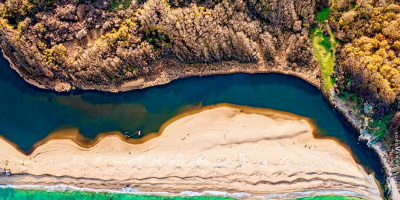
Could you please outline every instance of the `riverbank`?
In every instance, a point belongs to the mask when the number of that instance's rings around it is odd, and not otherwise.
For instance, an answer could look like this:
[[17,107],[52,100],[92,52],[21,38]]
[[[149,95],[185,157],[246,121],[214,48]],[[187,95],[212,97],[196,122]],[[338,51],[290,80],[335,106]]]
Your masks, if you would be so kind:
[[[373,141],[374,136],[366,130],[366,126],[357,116],[357,112],[353,113],[354,108],[350,106],[337,95],[333,87],[334,82],[331,78],[332,74],[334,71],[334,66],[336,47],[336,40],[330,26],[323,25],[328,18],[329,13],[335,2],[332,2],[332,6],[322,11],[318,14],[321,19],[318,19],[319,23],[317,27],[313,29],[311,36],[313,43],[314,55],[318,60],[321,67],[322,79],[321,81],[323,86],[321,90],[332,106],[338,109],[342,116],[344,116],[351,125],[358,130],[359,136],[359,140],[364,140],[368,142],[368,146],[378,154],[386,175],[389,178],[386,180],[388,187],[390,199],[400,199],[400,185],[394,176],[392,163],[388,159],[389,157],[388,152],[383,149],[381,142]],[[329,37],[324,34],[321,27],[324,27],[329,34]]]
[[218,63],[205,63],[185,64],[169,59],[160,59],[153,67],[152,71],[145,75],[141,75],[134,80],[127,80],[117,85],[112,84],[108,85],[87,84],[78,82],[72,84],[67,82],[57,81],[51,81],[44,77],[36,77],[32,78],[27,71],[23,71],[24,67],[16,65],[19,65],[14,55],[8,50],[9,46],[4,43],[1,43],[1,50],[4,56],[8,61],[12,69],[17,72],[20,77],[30,84],[42,89],[47,89],[59,92],[66,92],[77,89],[86,90],[92,90],[117,93],[120,92],[124,92],[136,89],[141,89],[166,84],[178,79],[196,76],[202,76],[219,75],[237,73],[257,74],[258,73],[278,73],[290,75],[298,77],[319,88],[321,87],[320,76],[320,71],[316,66],[313,70],[301,69],[288,66],[287,62],[283,59],[276,60],[273,64],[263,61],[258,62],[260,63],[243,63],[235,61],[226,61]]
[[[271,107],[267,105],[268,106],[263,105],[259,105],[259,106],[266,107]],[[279,110],[283,108],[278,108]],[[225,101],[226,103],[226,100],[222,101],[224,102]],[[382,164],[385,165],[385,163]],[[80,125],[79,127],[81,127]],[[389,174],[388,176],[390,176]],[[326,95],[326,94],[325,93],[325,95]],[[303,114],[302,113],[302,115],[303,115]],[[154,117],[153,116],[153,118],[154,118]],[[49,132],[50,132],[50,131],[49,130]],[[97,133],[97,132],[96,131],[96,133]]]
[[306,118],[270,110],[227,105],[223,104],[215,107],[206,107],[200,112],[194,112],[177,118],[162,129],[162,134],[142,143],[130,144],[114,134],[104,135],[94,143],[75,142],[70,139],[51,139],[38,146],[30,155],[26,155],[4,140],[0,141],[1,166],[11,169],[13,176],[0,179],[1,184],[26,185],[47,185],[66,184],[81,187],[112,189],[120,189],[127,186],[143,191],[159,191],[177,193],[188,190],[202,192],[210,189],[232,193],[243,192],[255,195],[264,195],[272,193],[289,193],[294,191],[315,190],[348,190],[373,199],[380,199],[379,189],[372,175],[367,175],[361,166],[357,165],[348,150],[333,139],[315,138],[313,134],[314,128]]
[[373,136],[367,131],[363,122],[356,117],[353,112],[348,112],[352,110],[352,108],[346,105],[346,103],[338,97],[335,93],[333,89],[330,89],[329,101],[352,125],[354,127],[358,130],[360,134],[359,136],[360,140],[364,140],[367,141],[369,146],[376,152],[377,152],[381,160],[380,162],[383,164],[385,172],[388,178],[387,183],[389,188],[390,194],[391,199],[400,199],[400,193],[399,184],[393,176],[393,167],[388,160],[388,155],[386,151],[382,149],[382,144],[379,142],[373,141]]

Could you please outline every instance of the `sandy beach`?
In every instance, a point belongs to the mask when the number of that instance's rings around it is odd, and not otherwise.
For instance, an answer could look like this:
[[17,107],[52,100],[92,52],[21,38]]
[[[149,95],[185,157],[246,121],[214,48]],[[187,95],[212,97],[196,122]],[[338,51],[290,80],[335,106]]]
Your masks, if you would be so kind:
[[[4,140],[0,140],[0,168],[8,168],[14,174],[10,177],[0,176],[0,184],[27,185],[32,184],[47,185],[64,184],[82,187],[120,189],[127,186],[143,191],[159,191],[177,193],[188,190],[200,192],[210,190],[232,192],[244,192],[254,195],[262,195],[310,190],[345,190],[357,193],[369,199],[381,199],[380,192],[373,176],[366,173],[362,167],[357,164],[347,149],[336,141],[328,138],[315,138],[313,134],[314,128],[308,119],[287,113],[264,109],[259,109],[222,104],[179,116],[166,123],[158,134],[149,135],[140,141],[126,140],[118,134],[103,135],[91,143],[85,143],[69,138],[55,138],[43,141],[29,156],[22,153],[12,144]],[[76,135],[78,130],[70,130],[69,135]]]

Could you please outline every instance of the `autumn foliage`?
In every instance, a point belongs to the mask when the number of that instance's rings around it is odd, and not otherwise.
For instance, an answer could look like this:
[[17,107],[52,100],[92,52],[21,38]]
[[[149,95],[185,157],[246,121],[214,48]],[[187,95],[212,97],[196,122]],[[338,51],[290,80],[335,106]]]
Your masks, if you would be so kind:
[[331,26],[336,30],[335,37],[345,43],[340,52],[339,58],[340,70],[347,76],[352,78],[347,83],[356,92],[368,101],[377,103],[381,102],[389,105],[394,103],[400,99],[400,6],[395,4],[372,3],[372,1],[357,1],[357,2],[345,4],[338,4],[336,10],[334,10],[330,16],[330,20]]
[[120,0],[71,0],[67,1],[45,0],[5,0],[0,6],[0,36],[3,40],[2,47],[17,52],[13,54],[26,73],[32,78],[48,79],[44,83],[50,83],[56,80],[65,82],[104,85],[120,84],[125,80],[133,80],[161,70],[156,68],[161,60],[176,62],[180,65],[222,63],[228,61],[257,64],[270,67],[287,67],[295,71],[315,71],[318,65],[312,54],[312,48],[309,36],[311,28],[315,20],[315,14],[320,5],[326,5],[327,0],[311,0],[301,1],[283,0],[279,1],[269,0],[265,1],[253,0],[152,0],[142,1]]

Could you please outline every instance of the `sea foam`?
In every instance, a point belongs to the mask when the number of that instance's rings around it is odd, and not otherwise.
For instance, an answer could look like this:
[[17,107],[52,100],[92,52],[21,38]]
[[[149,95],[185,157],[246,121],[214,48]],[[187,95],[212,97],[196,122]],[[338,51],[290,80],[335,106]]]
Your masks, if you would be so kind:
[[244,199],[244,198],[265,199],[281,199],[294,198],[314,196],[337,195],[342,196],[358,196],[365,197],[365,195],[358,193],[350,191],[342,190],[319,190],[299,191],[287,193],[275,194],[269,194],[261,196],[256,196],[245,192],[231,193],[223,191],[205,191],[201,192],[191,191],[184,191],[179,193],[161,192],[157,192],[141,191],[137,189],[128,187],[122,188],[120,190],[114,189],[98,189],[83,187],[79,187],[62,184],[55,185],[51,186],[39,185],[12,185],[0,185],[0,189],[6,189],[10,188],[14,189],[31,190],[42,190],[51,192],[54,191],[68,192],[69,191],[90,192],[99,193],[113,193],[122,194],[145,195],[172,196],[185,196],[189,197],[194,196],[213,196],[228,197]]

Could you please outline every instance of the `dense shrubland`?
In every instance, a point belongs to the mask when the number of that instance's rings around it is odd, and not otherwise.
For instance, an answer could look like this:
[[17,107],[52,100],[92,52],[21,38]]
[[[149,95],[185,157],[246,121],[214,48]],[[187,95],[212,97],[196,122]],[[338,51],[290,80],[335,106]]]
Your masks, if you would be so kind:
[[[400,0],[333,0],[332,9],[327,9],[330,0],[136,0],[1,0],[0,5],[0,45],[4,52],[22,75],[36,81],[47,88],[56,89],[55,83],[60,82],[64,84],[60,90],[68,90],[70,85],[89,86],[118,86],[127,81],[159,75],[172,63],[178,67],[167,73],[174,73],[177,77],[190,67],[217,66],[210,69],[217,71],[221,68],[230,68],[232,64],[245,63],[256,65],[260,68],[277,68],[282,72],[293,71],[303,73],[318,71],[318,59],[321,69],[316,78],[321,78],[325,91],[330,90],[334,84],[336,90],[344,99],[356,102],[360,113],[373,119],[369,122],[368,129],[377,135],[378,139],[384,138],[388,145],[396,145],[395,135],[399,129],[400,83]],[[372,111],[365,110],[371,106]]]
[[[133,80],[162,71],[165,66],[159,63],[167,60],[171,60],[183,67],[193,64],[217,64],[229,61],[254,64],[267,68],[281,67],[280,70],[290,70],[304,72],[317,70],[318,65],[315,55],[320,62],[324,89],[330,89],[333,83],[342,95],[353,94],[363,102],[373,106],[372,118],[385,121],[386,129],[390,126],[387,116],[394,115],[398,109],[400,97],[400,2],[391,0],[336,0],[331,10],[323,9],[329,6],[329,0],[305,0],[301,1],[283,0],[139,0],[6,0],[0,3],[0,45],[21,73],[50,88],[54,88],[54,82],[62,82],[74,85],[118,85],[128,80]],[[313,53],[310,36],[314,35],[313,44],[325,47]],[[330,76],[334,60],[336,69],[332,80]],[[337,47],[331,42],[333,32],[338,43]],[[182,69],[178,68],[173,73],[179,74]],[[316,16],[317,12],[322,10],[321,14]]]
[[[392,160],[395,165],[399,164],[400,158],[395,150],[400,123],[400,111],[399,113],[400,103],[400,1],[390,0],[337,0],[331,9],[328,19],[325,23],[329,23],[330,27],[334,32],[336,38],[339,42],[336,61],[336,73],[334,76],[336,83],[336,92],[340,93],[346,100],[350,100],[358,104],[360,113],[371,118],[366,123],[370,132],[374,133],[377,139],[384,139],[387,148]],[[368,107],[373,109],[368,111]]]
[[389,105],[396,102],[400,99],[400,15],[400,6],[395,4],[381,3],[382,7],[367,3],[369,1],[358,1],[358,3],[350,4],[350,8],[343,6],[349,11],[342,11],[338,9],[337,13],[331,15],[331,26],[336,29],[335,33],[337,38],[346,43],[340,53],[340,57],[339,61],[343,73],[351,78],[350,87],[354,87],[354,90],[370,102],[381,102]]
[[176,61],[184,65],[199,63],[211,64],[232,61],[243,63],[258,63],[265,66],[273,67],[277,65],[288,67],[300,71],[316,70],[317,63],[312,54],[311,42],[309,38],[310,29],[315,20],[315,14],[319,6],[327,4],[328,0],[316,0],[298,1],[284,0],[280,1],[234,0],[152,0],[143,1],[121,0],[6,0],[0,6],[1,25],[0,30],[2,46],[17,62],[21,72],[45,85],[57,81],[67,82],[73,85],[77,83],[102,85],[119,84],[126,80],[133,80],[159,70],[154,68],[160,61],[167,59]]

